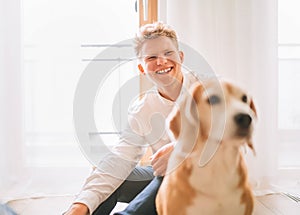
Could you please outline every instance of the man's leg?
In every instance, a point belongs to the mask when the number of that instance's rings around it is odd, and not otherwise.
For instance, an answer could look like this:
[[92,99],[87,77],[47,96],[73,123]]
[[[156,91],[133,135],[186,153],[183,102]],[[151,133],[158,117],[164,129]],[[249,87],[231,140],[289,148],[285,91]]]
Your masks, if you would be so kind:
[[109,215],[117,203],[118,202],[124,202],[128,203],[135,198],[135,196],[139,194],[152,180],[154,178],[153,174],[153,170],[152,167],[136,167],[129,176],[111,196],[101,204],[99,206],[93,213],[93,215]]
[[3,215],[17,215],[10,207],[5,204],[0,204],[0,214]]
[[114,215],[157,215],[155,203],[155,199],[159,188],[162,182],[163,178],[164,177],[155,177],[147,187],[131,201],[124,211],[114,213]]

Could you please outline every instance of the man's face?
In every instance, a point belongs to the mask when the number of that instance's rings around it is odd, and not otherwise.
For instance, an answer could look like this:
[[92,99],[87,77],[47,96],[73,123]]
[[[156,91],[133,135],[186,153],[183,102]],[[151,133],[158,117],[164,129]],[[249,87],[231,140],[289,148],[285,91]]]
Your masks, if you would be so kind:
[[147,75],[148,79],[150,79],[153,83],[159,87],[166,87],[172,85],[176,81],[182,82],[181,64],[183,60],[183,53],[177,50],[176,46],[170,38],[163,36],[153,39],[146,40],[143,45],[141,50],[142,60],[142,65],[139,66],[141,72]]

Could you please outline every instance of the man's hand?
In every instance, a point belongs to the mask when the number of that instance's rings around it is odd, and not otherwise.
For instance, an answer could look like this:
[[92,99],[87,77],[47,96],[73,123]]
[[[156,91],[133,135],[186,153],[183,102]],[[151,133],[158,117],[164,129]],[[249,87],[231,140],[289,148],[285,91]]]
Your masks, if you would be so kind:
[[79,203],[75,203],[73,204],[72,204],[68,211],[63,214],[64,215],[87,215],[89,214],[89,210],[87,206],[85,204]]
[[164,176],[166,172],[168,161],[171,154],[174,148],[174,143],[171,143],[167,144],[161,148],[154,154],[150,157],[151,161],[151,164],[154,170],[154,175],[156,176],[161,175],[159,176]]

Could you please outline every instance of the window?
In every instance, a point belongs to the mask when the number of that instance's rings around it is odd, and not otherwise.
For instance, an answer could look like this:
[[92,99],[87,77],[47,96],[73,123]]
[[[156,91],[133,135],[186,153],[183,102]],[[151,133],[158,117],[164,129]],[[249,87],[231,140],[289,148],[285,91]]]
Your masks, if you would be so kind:
[[[33,0],[24,0],[23,5],[23,43],[24,65],[24,94],[25,138],[26,160],[28,166],[79,166],[87,163],[80,151],[75,137],[73,123],[73,101],[76,85],[83,71],[89,63],[89,59],[93,58],[108,46],[133,37],[138,26],[138,15],[135,10],[135,0],[123,0],[101,1],[96,0],[86,1],[46,0],[37,1]],[[110,82],[114,84],[102,91],[105,100],[111,97],[123,82],[135,75],[133,65],[125,65],[111,72]],[[111,104],[108,100],[101,105],[105,105],[103,116],[110,116]],[[113,131],[109,123],[103,123],[108,126],[102,128],[106,131]],[[108,117],[102,120],[110,120]],[[136,86],[138,90],[138,82]]]
[[278,80],[278,126],[280,138],[279,152],[279,168],[300,168],[299,150],[300,150],[299,144],[300,136],[300,102],[298,93],[300,92],[300,15],[300,2],[297,0],[279,0],[278,5]]

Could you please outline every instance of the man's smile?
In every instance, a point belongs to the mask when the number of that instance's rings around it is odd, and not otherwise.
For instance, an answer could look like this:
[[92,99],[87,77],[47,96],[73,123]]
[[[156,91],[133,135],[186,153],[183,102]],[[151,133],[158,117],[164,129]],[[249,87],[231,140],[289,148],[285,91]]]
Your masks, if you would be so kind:
[[174,67],[171,67],[164,69],[154,72],[157,74],[165,74],[170,72],[173,68]]

